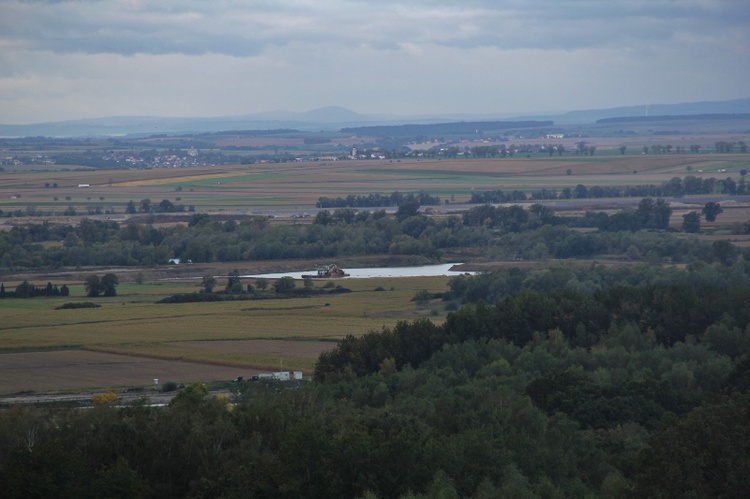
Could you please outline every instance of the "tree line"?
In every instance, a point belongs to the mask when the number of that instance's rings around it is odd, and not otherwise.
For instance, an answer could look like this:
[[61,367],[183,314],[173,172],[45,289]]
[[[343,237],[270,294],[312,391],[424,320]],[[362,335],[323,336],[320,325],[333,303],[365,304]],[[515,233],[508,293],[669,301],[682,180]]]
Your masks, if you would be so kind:
[[4,283],[0,283],[0,299],[9,298],[29,298],[42,297],[69,296],[70,292],[69,288],[64,284],[60,286],[48,282],[46,286],[36,286],[27,280],[25,280],[12,291],[6,290]]
[[472,193],[469,203],[474,204],[497,203],[507,203],[521,200],[588,199],[634,197],[681,197],[687,195],[712,194],[745,195],[750,193],[750,185],[745,179],[748,170],[742,169],[740,179],[736,181],[730,177],[722,180],[714,178],[701,178],[690,175],[683,178],[675,177],[659,185],[650,184],[619,186],[595,186],[587,187],[582,184],[578,184],[574,187],[565,187],[559,191],[555,189],[541,189],[527,193],[523,191],[516,190],[509,192],[498,190],[485,191]]
[[[474,248],[483,251],[488,258],[505,259],[585,258],[597,255],[623,256],[635,260],[660,261],[667,258],[675,262],[710,261],[713,246],[709,242],[678,237],[664,230],[670,209],[664,201],[644,198],[635,210],[628,208],[617,214],[589,212],[579,217],[558,217],[547,207],[537,204],[528,207],[479,205],[458,216],[434,219],[421,212],[416,202],[402,204],[393,216],[382,210],[360,211],[350,208],[320,211],[310,225],[271,225],[264,216],[238,222],[217,220],[205,214],[195,214],[188,223],[167,227],[133,223],[123,225],[110,221],[82,220],[78,226],[62,226],[45,223],[16,226],[0,234],[0,267],[9,269],[30,268],[55,268],[63,266],[123,266],[164,264],[171,258],[201,262],[229,262],[297,258],[313,259],[360,255],[407,255],[431,261],[439,260],[444,253]],[[700,220],[688,220],[683,231],[692,232],[700,229]],[[748,251],[727,243],[734,258]],[[582,232],[576,227],[595,227],[598,231]],[[706,217],[720,212],[704,208]],[[55,245],[42,245],[53,240]]]
[[[14,291],[7,291],[3,283],[0,283],[0,299],[7,298],[22,298],[53,297],[60,296],[65,297],[70,295],[70,289],[64,284],[59,287],[55,284],[48,282],[46,286],[35,286],[27,280],[25,280],[16,287]],[[95,274],[88,275],[84,280],[84,286],[88,297],[97,297],[101,295],[105,297],[112,297],[117,295],[116,287],[119,283],[119,279],[117,275],[113,273],[106,273],[101,278]]]
[[421,205],[440,205],[440,198],[436,196],[432,196],[425,192],[413,193],[401,193],[397,191],[390,194],[391,195],[376,193],[365,195],[349,195],[344,198],[340,197],[332,198],[321,196],[317,202],[315,207],[322,208],[339,208],[348,207],[352,208],[361,207],[388,207],[401,206],[402,204],[415,202]]
[[188,303],[275,299],[308,297],[318,295],[349,293],[351,290],[340,285],[335,285],[330,281],[320,288],[315,288],[313,279],[309,277],[303,278],[303,288],[297,288],[295,280],[292,276],[284,276],[274,281],[269,290],[269,281],[264,278],[255,278],[255,288],[249,283],[243,286],[239,272],[235,270],[228,275],[226,286],[222,289],[214,291],[217,283],[215,277],[207,275],[202,278],[202,288],[199,292],[177,294],[161,299],[156,303]]

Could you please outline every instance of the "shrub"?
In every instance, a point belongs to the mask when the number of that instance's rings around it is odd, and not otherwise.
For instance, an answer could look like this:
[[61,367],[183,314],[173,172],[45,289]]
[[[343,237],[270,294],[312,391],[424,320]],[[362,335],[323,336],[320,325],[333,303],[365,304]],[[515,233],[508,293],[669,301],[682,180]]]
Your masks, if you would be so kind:
[[107,392],[109,393],[95,395],[92,399],[92,403],[95,407],[99,407],[113,404],[118,403],[120,399],[116,394],[112,392]]
[[289,276],[284,276],[276,281],[274,284],[275,289],[277,293],[284,293],[293,290],[296,286],[295,280]]
[[179,387],[177,383],[172,381],[168,381],[162,385],[162,387],[161,391],[164,392],[172,392],[176,391]]
[[73,309],[92,308],[100,308],[101,306],[100,304],[89,302],[69,302],[59,306],[55,310]]

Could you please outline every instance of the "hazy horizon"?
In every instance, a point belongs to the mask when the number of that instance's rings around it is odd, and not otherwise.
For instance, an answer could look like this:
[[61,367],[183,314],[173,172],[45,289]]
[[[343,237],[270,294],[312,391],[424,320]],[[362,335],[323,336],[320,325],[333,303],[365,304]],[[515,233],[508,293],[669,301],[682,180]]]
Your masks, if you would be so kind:
[[668,2],[617,0],[594,2],[575,0],[471,0],[459,3],[442,0],[405,1],[337,0],[275,2],[231,1],[218,3],[186,0],[85,2],[66,0],[5,0],[0,6],[0,123],[26,124],[121,116],[185,117],[190,118],[239,116],[282,111],[303,113],[332,105],[365,115],[447,116],[461,114],[512,116],[644,105],[746,99],[750,69],[750,10],[734,0],[679,0]]

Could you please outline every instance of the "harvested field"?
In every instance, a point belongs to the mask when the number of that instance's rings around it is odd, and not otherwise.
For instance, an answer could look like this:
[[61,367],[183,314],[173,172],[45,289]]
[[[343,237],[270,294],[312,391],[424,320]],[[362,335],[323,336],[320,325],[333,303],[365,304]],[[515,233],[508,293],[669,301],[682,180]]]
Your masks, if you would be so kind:
[[321,353],[334,347],[337,344],[333,342],[315,341],[291,341],[269,340],[259,339],[261,340],[217,341],[199,341],[179,342],[183,345],[196,347],[224,352],[232,353],[236,352],[250,354],[276,355],[290,357],[294,357],[310,359],[317,359]]
[[87,390],[153,386],[155,377],[162,383],[168,381],[183,383],[198,381],[205,382],[219,380],[231,380],[240,375],[247,376],[251,374],[234,367],[211,365],[180,361],[172,361],[79,350],[62,350],[58,351],[11,353],[0,354],[0,396],[23,392],[52,392],[62,390]]

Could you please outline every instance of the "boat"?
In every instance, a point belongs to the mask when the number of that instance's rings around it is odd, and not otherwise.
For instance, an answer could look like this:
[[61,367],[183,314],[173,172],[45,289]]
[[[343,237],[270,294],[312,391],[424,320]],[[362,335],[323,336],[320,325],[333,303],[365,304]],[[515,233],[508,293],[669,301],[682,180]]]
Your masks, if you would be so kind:
[[302,277],[303,279],[310,278],[336,278],[347,277],[350,275],[345,272],[334,264],[330,264],[319,268],[316,274],[303,274]]

